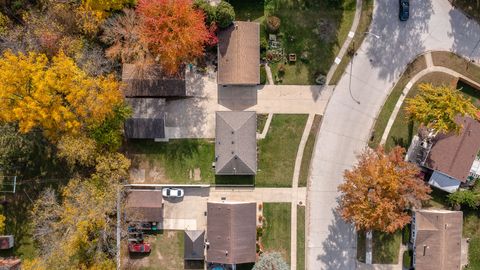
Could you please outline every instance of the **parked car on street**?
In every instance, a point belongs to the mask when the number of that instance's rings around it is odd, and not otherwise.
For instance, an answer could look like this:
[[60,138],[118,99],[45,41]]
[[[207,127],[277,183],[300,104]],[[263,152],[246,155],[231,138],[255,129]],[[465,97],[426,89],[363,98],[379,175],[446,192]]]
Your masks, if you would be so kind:
[[408,20],[409,16],[409,0],[399,0],[399,17],[400,21],[404,21]]
[[162,190],[162,194],[164,197],[171,198],[180,198],[184,196],[184,190],[179,188],[163,188]]

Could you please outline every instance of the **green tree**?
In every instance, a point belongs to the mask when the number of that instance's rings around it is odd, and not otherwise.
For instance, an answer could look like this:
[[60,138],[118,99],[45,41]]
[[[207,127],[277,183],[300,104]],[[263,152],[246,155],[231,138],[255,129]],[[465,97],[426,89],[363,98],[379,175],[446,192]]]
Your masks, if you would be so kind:
[[229,3],[225,1],[221,1],[216,8],[216,20],[219,27],[224,28],[225,28],[232,24],[232,23],[235,19],[235,12],[233,6]]
[[466,206],[472,209],[477,209],[480,204],[480,195],[475,192],[471,190],[460,190],[448,195],[448,200],[451,205],[456,206],[462,206],[460,205]]
[[210,4],[210,3],[205,0],[195,0],[194,3],[194,7],[198,9],[201,9],[205,14],[205,18],[207,25],[209,25],[216,22],[216,7],[211,5]]
[[415,97],[406,99],[406,106],[405,110],[408,117],[440,133],[446,133],[454,131],[458,134],[462,128],[456,121],[456,117],[461,116],[468,116],[473,118],[477,118],[478,109],[472,104],[470,100],[462,95],[459,91],[445,85],[436,87],[429,83],[424,83],[419,85],[419,92]]

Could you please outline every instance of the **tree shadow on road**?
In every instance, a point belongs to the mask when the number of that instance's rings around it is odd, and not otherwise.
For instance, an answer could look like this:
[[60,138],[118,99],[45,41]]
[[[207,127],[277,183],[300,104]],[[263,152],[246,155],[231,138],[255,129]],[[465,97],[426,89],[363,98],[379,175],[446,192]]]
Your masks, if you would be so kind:
[[341,217],[337,209],[332,210],[334,218],[332,222],[328,227],[328,237],[323,243],[323,254],[318,255],[316,259],[323,263],[324,269],[335,270],[355,269],[356,253],[356,236],[354,227],[350,224],[345,223]]
[[366,53],[370,60],[373,66],[380,70],[379,75],[381,79],[392,81],[401,73],[408,63],[414,59],[417,54],[424,52],[425,48],[423,44],[424,34],[429,31],[428,23],[433,12],[432,3],[428,0],[410,2],[410,18],[405,23],[398,20],[398,1],[384,0],[375,1],[376,9],[369,32],[373,33],[381,37],[377,39],[370,35],[366,40],[368,44]]

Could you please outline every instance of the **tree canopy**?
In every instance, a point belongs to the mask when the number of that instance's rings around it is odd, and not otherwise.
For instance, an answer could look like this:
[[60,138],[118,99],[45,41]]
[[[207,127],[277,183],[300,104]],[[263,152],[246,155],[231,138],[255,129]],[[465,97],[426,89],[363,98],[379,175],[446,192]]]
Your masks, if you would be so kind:
[[397,146],[389,153],[384,152],[384,148],[380,146],[375,150],[368,148],[358,157],[358,164],[353,168],[344,172],[345,182],[340,185],[338,189],[342,192],[339,209],[342,217],[345,221],[354,223],[357,230],[376,230],[391,233],[401,228],[410,222],[410,217],[406,210],[413,207],[420,207],[422,201],[428,200],[430,189],[418,176],[419,170],[415,165],[404,160],[404,149]]
[[77,66],[72,59],[61,53],[49,61],[45,55],[31,52],[27,54],[20,53],[16,55],[7,51],[0,60],[0,121],[18,123],[20,131],[25,133],[36,127],[41,128],[49,138],[57,138],[62,134],[78,134],[81,130],[93,125],[99,124],[111,114],[114,106],[121,103],[122,99],[119,89],[119,84],[112,76],[106,77],[90,77]]
[[252,270],[286,270],[290,269],[290,268],[282,256],[279,252],[269,252],[267,253],[263,253],[255,264]]
[[406,106],[405,111],[410,118],[438,132],[448,133],[453,131],[459,133],[462,127],[455,122],[456,116],[469,116],[473,118],[477,118],[478,109],[472,104],[470,100],[462,95],[460,91],[445,85],[436,87],[429,83],[424,83],[419,85],[419,92],[415,97],[406,99]]
[[138,5],[136,10],[140,19],[140,27],[141,41],[148,45],[149,50],[159,62],[166,73],[172,75],[178,72],[181,65],[195,58],[204,54],[204,48],[211,38],[211,34],[205,25],[203,12],[194,8],[193,3],[189,0],[178,0],[174,1],[166,0],[139,0]]

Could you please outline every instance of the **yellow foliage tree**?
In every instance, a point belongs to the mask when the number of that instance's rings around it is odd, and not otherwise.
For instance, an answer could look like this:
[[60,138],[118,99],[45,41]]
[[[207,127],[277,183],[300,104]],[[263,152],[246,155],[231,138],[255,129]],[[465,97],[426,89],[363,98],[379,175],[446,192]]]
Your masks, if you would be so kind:
[[419,94],[412,98],[407,98],[405,111],[410,118],[438,132],[448,133],[454,131],[458,133],[461,131],[462,127],[455,122],[456,116],[469,116],[473,118],[477,118],[478,109],[472,104],[470,100],[462,95],[459,90],[456,90],[444,85],[442,86],[436,87],[429,83],[424,83],[419,85]]
[[83,129],[101,123],[104,119],[112,114],[112,108],[123,101],[119,89],[119,84],[113,76],[92,78],[75,65],[73,60],[61,53],[49,61],[45,55],[31,52],[26,55],[21,53],[17,55],[7,51],[0,60],[0,120],[7,122],[18,122],[20,131],[27,132],[37,127],[42,129],[47,137],[51,139],[56,139],[63,134],[79,134]]
[[5,223],[6,217],[4,215],[0,214],[0,234],[3,234],[5,231]]

